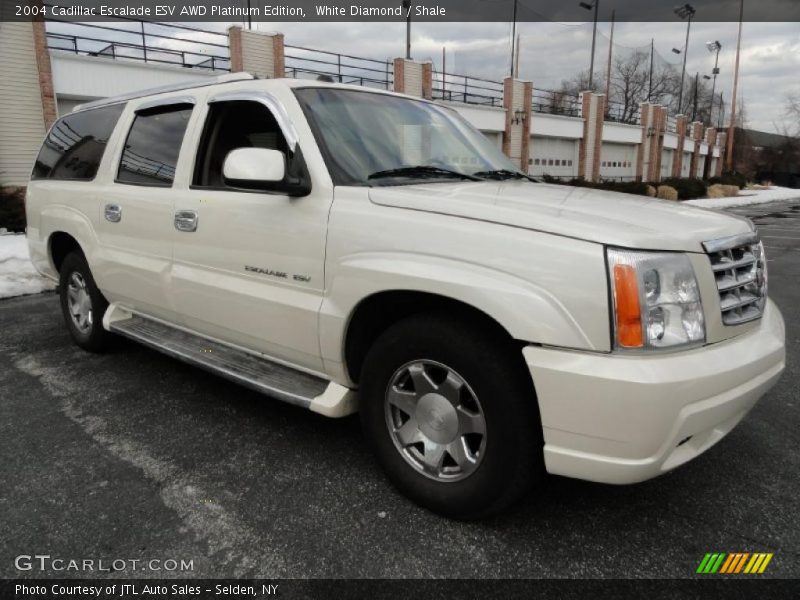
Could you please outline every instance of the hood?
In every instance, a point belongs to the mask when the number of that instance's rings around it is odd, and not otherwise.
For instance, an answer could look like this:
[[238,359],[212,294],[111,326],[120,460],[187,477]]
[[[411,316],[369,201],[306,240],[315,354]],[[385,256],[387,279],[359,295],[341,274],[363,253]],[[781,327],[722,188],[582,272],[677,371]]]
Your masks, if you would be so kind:
[[458,182],[370,188],[369,197],[376,204],[448,215],[523,228],[605,244],[633,248],[698,252],[704,252],[701,242],[752,231],[752,226],[747,219],[675,202],[588,188],[517,181],[495,182]]

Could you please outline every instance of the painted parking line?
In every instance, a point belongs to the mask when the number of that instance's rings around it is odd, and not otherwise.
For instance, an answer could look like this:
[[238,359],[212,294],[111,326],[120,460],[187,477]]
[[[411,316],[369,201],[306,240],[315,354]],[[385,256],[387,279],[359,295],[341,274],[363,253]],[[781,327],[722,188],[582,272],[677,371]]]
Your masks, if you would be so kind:
[[783,239],[796,240],[800,240],[800,236],[778,236],[762,235],[761,238],[764,239]]

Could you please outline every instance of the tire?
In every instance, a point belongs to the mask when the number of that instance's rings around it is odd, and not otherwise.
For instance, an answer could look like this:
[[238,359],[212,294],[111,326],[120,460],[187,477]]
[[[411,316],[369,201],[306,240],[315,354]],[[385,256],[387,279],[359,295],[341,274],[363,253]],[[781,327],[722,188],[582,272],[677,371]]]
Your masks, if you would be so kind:
[[59,275],[59,290],[62,313],[71,336],[78,346],[90,352],[101,352],[107,348],[112,335],[103,328],[102,319],[109,304],[96,285],[84,255],[79,252],[72,252],[63,259]]
[[393,484],[404,494],[420,505],[447,517],[459,519],[481,518],[501,511],[520,499],[544,475],[542,430],[534,388],[519,351],[508,337],[490,325],[442,314],[410,316],[391,327],[378,338],[368,353],[361,373],[361,419],[367,441]]

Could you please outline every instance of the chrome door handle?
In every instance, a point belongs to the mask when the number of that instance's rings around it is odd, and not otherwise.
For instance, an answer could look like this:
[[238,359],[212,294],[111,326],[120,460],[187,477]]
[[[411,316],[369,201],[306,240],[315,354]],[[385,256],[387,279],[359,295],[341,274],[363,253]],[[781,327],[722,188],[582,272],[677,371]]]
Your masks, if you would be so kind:
[[187,232],[192,232],[196,231],[198,223],[198,214],[194,211],[186,210],[175,211],[174,218],[174,226],[178,231]]
[[115,204],[106,204],[104,207],[104,216],[106,220],[110,222],[115,223],[120,221],[122,216],[122,209],[119,205]]

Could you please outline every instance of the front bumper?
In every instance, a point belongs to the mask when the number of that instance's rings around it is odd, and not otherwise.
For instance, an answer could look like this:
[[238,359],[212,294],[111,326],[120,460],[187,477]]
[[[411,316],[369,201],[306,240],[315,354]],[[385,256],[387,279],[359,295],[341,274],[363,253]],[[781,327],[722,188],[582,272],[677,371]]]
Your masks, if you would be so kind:
[[689,351],[649,356],[591,353],[530,346],[522,351],[532,375],[537,394],[544,434],[544,456],[546,468],[550,473],[605,483],[622,484],[639,482],[659,475],[701,454],[727,434],[777,381],[785,366],[785,326],[779,310],[770,300],[758,327],[733,339]]

